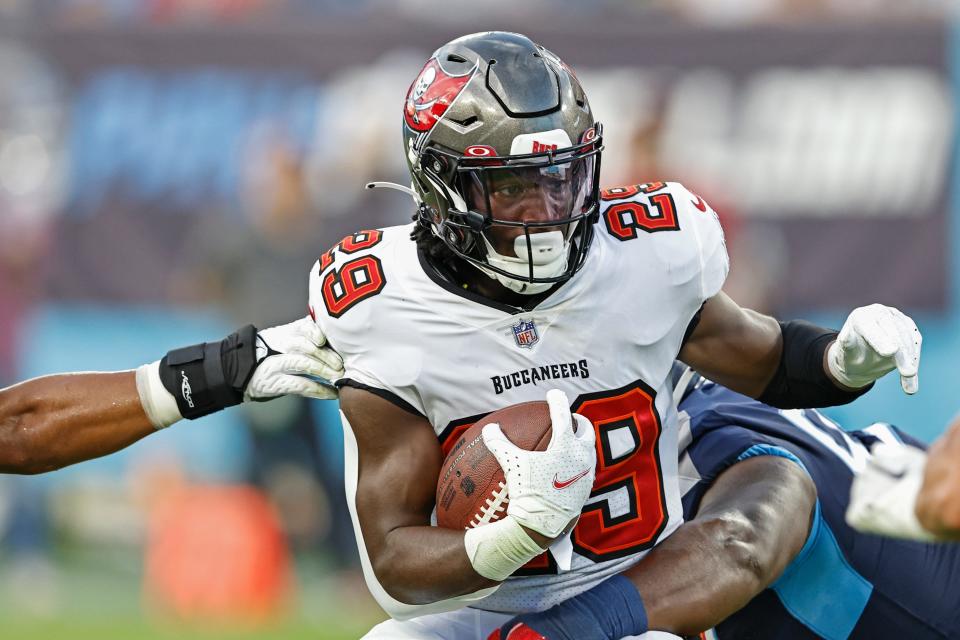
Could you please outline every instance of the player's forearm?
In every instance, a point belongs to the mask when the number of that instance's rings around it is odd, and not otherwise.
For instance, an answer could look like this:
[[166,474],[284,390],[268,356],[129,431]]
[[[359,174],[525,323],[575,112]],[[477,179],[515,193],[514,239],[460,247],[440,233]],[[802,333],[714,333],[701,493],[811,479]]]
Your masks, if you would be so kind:
[[382,548],[373,560],[374,570],[381,585],[393,598],[407,604],[427,604],[471,593],[498,584],[478,574],[471,564],[464,545],[464,533],[457,530],[426,526],[398,527],[387,534]]
[[34,379],[0,390],[0,472],[28,474],[45,472],[114,452],[131,444],[156,430],[143,411],[137,390],[134,371],[111,373],[80,373],[52,375]]
[[290,393],[320,398],[336,397],[334,391],[305,375],[332,381],[342,375],[342,361],[326,347],[324,335],[308,316],[289,324],[258,331],[251,324],[217,342],[204,343],[170,351],[163,359],[131,371],[107,373],[68,373],[37,378],[0,390],[0,473],[40,473],[117,451],[153,432],[183,418],[194,419],[239,403],[244,399],[263,400]]
[[647,611],[650,629],[659,629],[683,635],[697,633],[715,625],[748,603],[754,596],[774,582],[802,548],[808,534],[810,517],[815,508],[816,490],[808,475],[794,462],[776,456],[760,456],[738,463],[723,473],[704,497],[700,511],[694,519],[684,524],[670,537],[656,546],[643,560],[626,573],[640,593]]
[[646,607],[650,628],[685,634],[696,634],[715,625],[742,607],[769,583],[770,578],[753,544],[754,533],[749,523],[732,515],[686,523],[666,540],[662,542],[638,565],[626,573],[640,593]]

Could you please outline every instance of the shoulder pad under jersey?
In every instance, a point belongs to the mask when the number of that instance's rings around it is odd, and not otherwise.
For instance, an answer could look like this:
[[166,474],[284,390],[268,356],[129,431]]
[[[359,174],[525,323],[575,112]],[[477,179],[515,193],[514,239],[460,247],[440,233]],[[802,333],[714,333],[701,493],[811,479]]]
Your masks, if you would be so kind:
[[682,284],[697,278],[701,302],[719,292],[730,268],[722,229],[716,214],[703,199],[676,182],[655,182],[603,190],[601,196],[600,221],[596,232],[625,252],[640,252],[647,257],[652,256],[657,262],[657,270],[672,284]]

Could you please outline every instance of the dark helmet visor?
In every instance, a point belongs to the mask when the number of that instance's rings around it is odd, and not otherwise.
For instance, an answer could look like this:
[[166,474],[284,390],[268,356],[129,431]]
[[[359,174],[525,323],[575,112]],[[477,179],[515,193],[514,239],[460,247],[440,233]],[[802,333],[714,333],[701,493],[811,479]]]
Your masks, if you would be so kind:
[[470,210],[483,214],[487,222],[484,234],[499,253],[511,256],[514,238],[528,230],[532,232],[560,230],[569,241],[583,215],[588,212],[594,182],[595,158],[591,157],[574,157],[539,166],[519,166],[489,167],[481,171],[471,170],[463,172],[463,192]]
[[[436,148],[430,150],[440,162],[435,165],[439,170],[446,166],[452,174],[449,183],[462,198],[465,211],[449,206],[444,226],[450,234],[441,235],[458,256],[499,272],[484,261],[485,250],[481,242],[468,242],[458,246],[452,238],[469,238],[471,234],[483,235],[500,255],[515,255],[514,249],[518,236],[525,236],[527,248],[531,246],[530,235],[538,232],[560,230],[571,242],[571,258],[567,271],[563,275],[546,278],[535,278],[531,261],[528,282],[558,282],[567,279],[581,267],[592,236],[592,226],[599,207],[599,165],[602,142],[599,125],[595,125],[598,133],[587,142],[564,149],[524,155],[471,157]],[[430,170],[431,162],[423,169],[437,183],[446,182],[439,172]]]

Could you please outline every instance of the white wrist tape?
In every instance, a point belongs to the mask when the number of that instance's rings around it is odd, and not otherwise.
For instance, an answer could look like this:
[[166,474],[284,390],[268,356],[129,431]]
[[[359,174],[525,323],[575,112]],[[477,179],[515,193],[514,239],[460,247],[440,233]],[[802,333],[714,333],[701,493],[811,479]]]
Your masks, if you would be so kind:
[[160,359],[151,363],[140,366],[136,371],[136,385],[142,406],[147,416],[156,429],[162,429],[182,419],[174,397],[162,384],[159,374]]
[[516,520],[508,515],[501,520],[466,530],[464,541],[468,557],[473,567],[479,575],[498,582],[504,580],[529,561],[544,551],[526,532]]

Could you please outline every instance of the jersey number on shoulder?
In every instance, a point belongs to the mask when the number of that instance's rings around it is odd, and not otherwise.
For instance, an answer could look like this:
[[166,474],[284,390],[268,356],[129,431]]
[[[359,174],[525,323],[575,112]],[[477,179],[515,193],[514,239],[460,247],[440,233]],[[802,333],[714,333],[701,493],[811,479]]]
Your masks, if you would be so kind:
[[641,193],[649,195],[649,201],[653,206],[653,210],[645,203],[633,201],[616,203],[609,206],[604,213],[604,223],[609,233],[623,242],[638,237],[638,229],[651,233],[661,231],[674,231],[680,228],[673,196],[669,193],[656,193],[667,187],[662,181],[641,185],[635,185],[628,187],[621,187],[604,190],[600,196],[603,201],[627,200]]
[[[327,312],[332,317],[337,318],[361,301],[378,294],[387,283],[380,260],[376,256],[368,255],[347,261],[338,269],[333,269],[322,276],[322,295]],[[320,269],[321,273],[330,267],[334,261],[334,251],[338,250],[345,254],[350,254],[373,247],[381,241],[382,233],[378,230],[365,230],[346,237],[320,257]]]
[[[620,389],[581,395],[570,409],[590,419],[597,433],[597,468],[592,492],[572,533],[572,541],[576,552],[598,563],[627,556],[652,547],[668,521],[658,448],[662,426],[654,405],[655,392],[640,380]],[[548,550],[529,562],[513,575],[553,574],[557,572],[557,563]],[[454,442],[456,438],[482,415],[452,422],[444,432],[446,442]]]

